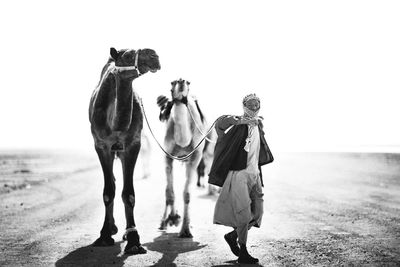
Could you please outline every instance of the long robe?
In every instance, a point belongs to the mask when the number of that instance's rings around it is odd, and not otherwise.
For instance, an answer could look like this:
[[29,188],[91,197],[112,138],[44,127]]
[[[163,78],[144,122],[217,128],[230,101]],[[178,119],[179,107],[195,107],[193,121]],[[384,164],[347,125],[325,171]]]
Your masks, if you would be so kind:
[[214,223],[234,227],[246,227],[246,232],[249,227],[254,226],[258,227],[261,225],[261,221],[263,210],[263,198],[260,173],[258,165],[260,146],[260,135],[258,127],[253,127],[249,126],[249,146],[247,156],[247,167],[242,170],[233,170],[229,171],[216,204],[214,214]]

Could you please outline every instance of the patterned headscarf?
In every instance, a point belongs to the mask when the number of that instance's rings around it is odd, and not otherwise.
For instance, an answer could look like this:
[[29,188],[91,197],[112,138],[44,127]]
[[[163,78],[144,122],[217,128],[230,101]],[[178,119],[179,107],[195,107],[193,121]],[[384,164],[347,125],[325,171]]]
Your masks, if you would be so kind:
[[250,100],[257,100],[259,103],[260,105],[260,100],[258,96],[255,95],[257,94],[248,94],[243,98],[242,105],[243,103],[244,116],[249,118],[253,118],[257,116],[259,111],[259,109],[256,111],[250,110],[250,109],[246,107],[246,103]]
[[[248,94],[243,98],[242,105],[243,103],[244,116],[245,118],[252,119],[257,118],[258,113],[260,109],[254,111],[246,107],[247,102],[251,100],[256,100],[260,105],[260,99],[254,94]],[[249,126],[248,135],[245,142],[244,150],[247,152],[251,151],[250,150],[250,146],[251,140],[255,130],[255,125],[248,124],[248,128]]]

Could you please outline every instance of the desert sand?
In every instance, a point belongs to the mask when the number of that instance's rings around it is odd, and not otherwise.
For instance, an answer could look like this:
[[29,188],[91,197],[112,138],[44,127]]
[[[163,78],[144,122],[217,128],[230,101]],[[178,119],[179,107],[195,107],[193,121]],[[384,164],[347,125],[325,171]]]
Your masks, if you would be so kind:
[[[164,205],[165,180],[161,156],[154,154],[151,176],[145,179],[140,178],[140,167],[138,163],[135,175],[136,206],[135,217],[142,244],[148,250],[146,255],[124,255],[122,236],[125,225],[121,192],[121,174],[119,162],[115,164],[117,187],[114,213],[119,232],[114,236],[115,246],[100,248],[90,246],[98,236],[104,219],[104,209],[102,201],[102,191],[103,181],[101,169],[94,152],[87,158],[73,157],[69,159],[70,166],[59,162],[57,169],[62,170],[49,178],[44,178],[30,170],[16,171],[2,177],[3,189],[0,194],[0,266],[238,266],[236,258],[230,251],[223,238],[223,234],[231,230],[225,227],[211,224],[216,197],[207,195],[207,188],[199,188],[193,183],[191,207],[191,229],[194,237],[189,239],[178,238],[179,227],[171,227],[166,231],[158,230]],[[261,228],[249,230],[248,250],[260,260],[259,266],[400,266],[400,154],[336,153],[275,153],[275,162],[263,167],[265,212]],[[182,214],[182,185],[184,181],[182,166],[178,162],[175,169],[175,192],[177,197],[178,211]],[[13,179],[21,175],[25,175],[23,186],[9,185]],[[8,162],[3,159],[3,170]]]

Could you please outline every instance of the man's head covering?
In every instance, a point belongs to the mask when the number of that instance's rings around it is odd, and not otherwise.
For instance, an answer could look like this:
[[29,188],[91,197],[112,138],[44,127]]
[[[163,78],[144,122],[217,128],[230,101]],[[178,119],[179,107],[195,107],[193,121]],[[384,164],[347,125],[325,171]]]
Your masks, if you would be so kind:
[[247,102],[248,101],[254,99],[258,101],[260,104],[260,100],[258,96],[255,95],[257,94],[249,94],[244,97],[242,102],[244,106]]
[[259,110],[259,109],[256,111],[250,110],[250,109],[246,107],[246,103],[250,100],[256,100],[260,105],[260,100],[258,96],[255,95],[257,94],[249,94],[244,97],[242,102],[243,104],[244,116],[250,118],[252,118],[257,117]]

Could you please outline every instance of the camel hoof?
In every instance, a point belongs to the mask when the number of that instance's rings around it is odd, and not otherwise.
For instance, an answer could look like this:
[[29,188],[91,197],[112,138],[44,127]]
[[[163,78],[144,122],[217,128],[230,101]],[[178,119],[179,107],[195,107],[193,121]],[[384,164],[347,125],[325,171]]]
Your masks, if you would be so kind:
[[159,228],[157,229],[162,230],[166,230],[167,226],[167,224],[166,220],[162,220]]
[[113,238],[109,237],[104,237],[100,236],[92,245],[92,246],[97,247],[113,246],[115,242]]
[[147,252],[148,251],[141,246],[142,245],[138,246],[133,246],[128,248],[128,245],[127,245],[124,250],[124,253],[127,254],[131,255],[142,254],[146,254]]
[[180,215],[177,214],[173,215],[170,214],[165,220],[162,220],[160,225],[159,230],[166,230],[167,228],[167,226],[171,226],[173,225],[178,226],[180,223],[181,219]]
[[166,220],[166,223],[170,224],[168,225],[171,226],[173,225],[178,226],[180,224],[181,218],[178,214],[172,215],[170,214]]
[[139,254],[143,254],[147,253],[146,249],[143,248],[140,243],[140,239],[139,235],[137,231],[131,231],[126,234],[126,237],[127,243],[125,247],[124,252],[126,254],[134,255]]
[[189,229],[182,229],[179,234],[179,237],[182,238],[192,238],[193,236],[191,233]]

